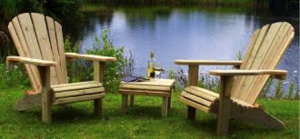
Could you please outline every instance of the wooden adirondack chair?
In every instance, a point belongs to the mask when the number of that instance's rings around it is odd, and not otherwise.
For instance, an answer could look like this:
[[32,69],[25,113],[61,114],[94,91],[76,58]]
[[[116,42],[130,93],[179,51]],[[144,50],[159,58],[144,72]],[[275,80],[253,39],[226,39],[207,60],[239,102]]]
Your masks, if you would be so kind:
[[[20,56],[11,56],[7,57],[8,64],[19,63],[25,64],[25,67],[33,89],[32,91],[28,91],[28,94],[23,99],[16,103],[15,110],[22,111],[38,106],[42,105],[42,122],[51,122],[51,106],[61,104],[83,101],[94,100],[94,113],[100,116],[102,113],[102,99],[105,94],[104,89],[102,85],[104,68],[105,68],[105,62],[114,61],[117,59],[113,57],[110,57],[69,53],[65,53],[64,48],[62,29],[61,25],[50,17],[45,17],[44,15],[36,13],[23,13],[14,18],[9,24],[8,28],[17,50]],[[68,59],[82,58],[94,61],[94,81],[68,84],[67,78],[66,61]]]
[[[253,34],[243,61],[219,61],[197,60],[175,60],[175,64],[184,65],[189,65],[189,87],[185,88],[180,97],[180,101],[188,105],[187,112],[187,118],[191,120],[195,119],[196,108],[207,113],[212,113],[217,114],[218,118],[217,133],[222,135],[226,135],[228,131],[229,119],[231,118],[243,120],[262,125],[276,129],[281,129],[285,126],[282,122],[266,112],[257,104],[255,102],[270,76],[273,76],[278,79],[285,79],[287,75],[287,72],[283,70],[274,70],[279,62],[284,53],[290,44],[294,36],[294,29],[289,23],[283,22],[279,22],[271,25],[266,25],[261,29],[256,30]],[[199,87],[197,87],[199,65],[233,65],[240,70],[214,70],[210,71],[210,75],[216,75],[221,77],[219,94],[213,92]]]

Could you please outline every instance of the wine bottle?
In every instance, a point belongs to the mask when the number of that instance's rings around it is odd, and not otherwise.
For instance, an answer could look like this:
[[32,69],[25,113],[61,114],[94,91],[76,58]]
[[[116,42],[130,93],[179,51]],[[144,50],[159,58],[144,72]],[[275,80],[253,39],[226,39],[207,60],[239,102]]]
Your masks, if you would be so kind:
[[155,63],[154,54],[151,50],[150,59],[148,61],[148,73],[147,71],[148,77],[149,79],[153,79],[154,77],[154,65]]

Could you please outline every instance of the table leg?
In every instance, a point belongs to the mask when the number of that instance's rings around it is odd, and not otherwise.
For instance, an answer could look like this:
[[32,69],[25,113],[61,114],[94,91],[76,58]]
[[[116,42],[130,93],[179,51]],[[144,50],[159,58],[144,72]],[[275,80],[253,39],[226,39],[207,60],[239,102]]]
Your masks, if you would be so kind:
[[162,97],[163,101],[162,104],[162,108],[161,113],[163,117],[166,117],[167,116],[168,106],[168,98],[170,97]]
[[170,97],[168,99],[168,109],[171,109],[172,105],[172,95],[173,89],[171,89],[170,92]]
[[122,103],[121,110],[122,108],[122,113],[126,113],[126,111],[128,103],[128,95],[124,94],[122,94]]
[[134,103],[134,95],[130,95],[130,107],[133,107]]

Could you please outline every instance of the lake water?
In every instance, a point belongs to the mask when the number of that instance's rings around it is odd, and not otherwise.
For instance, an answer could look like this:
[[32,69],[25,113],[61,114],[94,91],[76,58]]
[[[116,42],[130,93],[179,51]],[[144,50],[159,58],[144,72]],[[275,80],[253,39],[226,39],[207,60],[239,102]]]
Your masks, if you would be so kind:
[[[296,35],[294,40],[290,47],[287,51],[279,64],[278,69],[285,69],[290,73],[289,79],[284,83],[289,83],[292,79],[298,83],[299,59],[299,18],[291,16],[277,16],[264,13],[260,13],[253,10],[239,9],[213,8],[134,8],[126,8],[113,8],[103,12],[102,10],[85,13],[86,18],[86,22],[82,30],[83,32],[80,45],[80,50],[83,54],[86,49],[91,49],[94,41],[95,35],[100,35],[104,29],[110,30],[110,36],[116,46],[124,46],[127,52],[131,50],[136,63],[136,74],[141,75],[146,75],[147,60],[150,58],[150,51],[154,51],[156,60],[166,69],[173,69],[184,68],[186,71],[186,67],[173,64],[175,59],[191,59],[214,60],[236,60],[236,54],[240,51],[244,54],[247,48],[248,43],[252,33],[257,29],[262,27],[263,25],[279,21],[286,21],[292,24],[296,30]],[[202,73],[206,73],[210,69],[214,69],[218,67],[204,67],[200,69]]]

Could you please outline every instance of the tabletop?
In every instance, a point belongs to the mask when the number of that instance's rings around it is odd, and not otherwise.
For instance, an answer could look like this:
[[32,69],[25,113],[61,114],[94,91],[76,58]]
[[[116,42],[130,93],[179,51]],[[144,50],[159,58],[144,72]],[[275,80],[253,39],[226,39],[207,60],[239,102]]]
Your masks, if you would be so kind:
[[175,80],[173,79],[159,79],[155,80],[148,80],[141,82],[122,82],[121,85],[122,87],[122,83],[124,86],[125,84],[136,85],[151,85],[166,86],[173,86],[175,82]]

